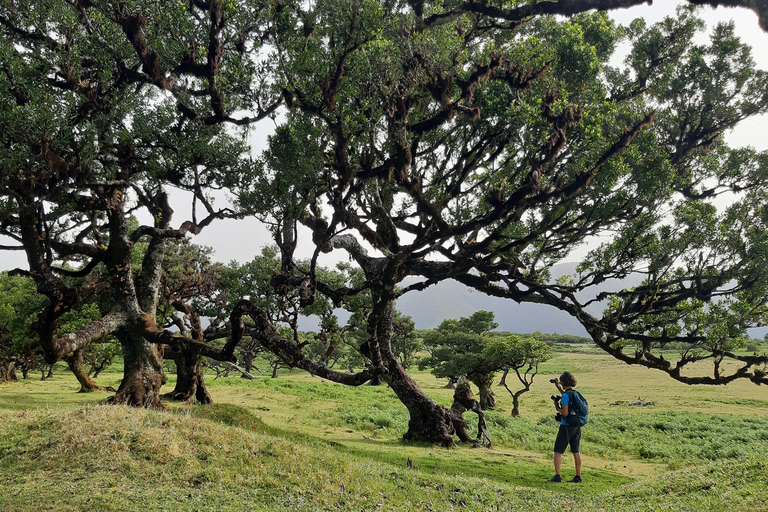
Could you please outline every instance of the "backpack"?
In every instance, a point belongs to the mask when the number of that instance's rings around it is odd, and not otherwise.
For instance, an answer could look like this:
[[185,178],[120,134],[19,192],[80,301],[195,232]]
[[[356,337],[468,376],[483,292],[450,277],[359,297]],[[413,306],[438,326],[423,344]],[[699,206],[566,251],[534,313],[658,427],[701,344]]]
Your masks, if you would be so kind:
[[577,390],[569,390],[570,397],[569,406],[569,413],[566,419],[567,425],[576,426],[583,426],[587,424],[588,420],[588,402]]

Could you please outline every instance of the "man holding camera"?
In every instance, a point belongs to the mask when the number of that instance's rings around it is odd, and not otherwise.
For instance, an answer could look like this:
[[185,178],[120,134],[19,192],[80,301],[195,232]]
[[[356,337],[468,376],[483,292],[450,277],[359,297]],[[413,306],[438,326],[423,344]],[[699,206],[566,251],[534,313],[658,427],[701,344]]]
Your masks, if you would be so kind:
[[574,483],[582,483],[581,472],[582,461],[580,451],[581,425],[570,425],[565,421],[569,413],[572,394],[568,393],[576,384],[576,379],[570,372],[564,372],[560,377],[550,380],[562,395],[558,397],[552,396],[560,421],[560,425],[554,447],[554,460],[555,476],[551,478],[549,482],[562,482],[560,474],[562,460],[562,456],[569,444],[574,457],[576,476],[567,482]]

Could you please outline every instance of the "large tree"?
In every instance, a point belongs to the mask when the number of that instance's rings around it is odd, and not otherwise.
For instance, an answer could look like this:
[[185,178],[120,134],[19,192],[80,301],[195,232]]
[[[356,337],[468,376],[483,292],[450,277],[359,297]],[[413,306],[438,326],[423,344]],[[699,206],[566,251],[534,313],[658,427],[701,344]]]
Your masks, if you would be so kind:
[[[19,271],[32,277],[48,304],[38,316],[35,327],[48,363],[71,357],[92,342],[112,333],[121,342],[126,373],[113,401],[157,408],[163,379],[160,349],[165,343],[179,350],[226,359],[232,358],[233,346],[218,350],[159,327],[156,320],[163,257],[168,241],[200,230],[214,219],[230,215],[229,211],[213,206],[212,192],[222,187],[248,163],[242,158],[245,148],[235,130],[271,113],[280,104],[264,94],[258,54],[268,36],[264,19],[274,11],[258,2],[225,3],[219,0],[166,3],[153,2],[36,0],[0,3],[0,232],[15,242],[5,248],[25,251],[29,268]],[[61,318],[77,304],[77,289],[69,285],[65,277],[84,276],[102,264],[111,289],[111,311],[75,331],[59,333]],[[185,191],[193,202],[191,219],[173,224],[170,191]],[[143,240],[148,245],[140,262],[133,262],[134,245]],[[129,218],[135,214],[145,223],[133,229]],[[253,115],[237,115],[246,106]]]
[[[382,372],[411,415],[407,438],[450,444],[460,419],[425,395],[397,362],[391,343],[393,303],[400,293],[412,293],[445,279],[455,279],[478,291],[518,301],[546,304],[575,316],[601,348],[621,361],[656,368],[685,383],[722,384],[738,379],[767,383],[766,356],[737,353],[745,328],[765,324],[767,279],[764,263],[768,239],[764,211],[768,156],[748,148],[730,149],[721,136],[740,121],[768,110],[768,76],[755,68],[749,52],[729,24],[715,26],[707,45],[693,42],[704,25],[690,8],[650,28],[640,19],[627,28],[617,27],[601,10],[638,5],[638,0],[492,3],[479,2],[328,2],[285,19],[297,27],[275,39],[282,91],[290,109],[265,158],[256,190],[269,181],[278,194],[273,218],[282,243],[284,281],[326,295],[339,302],[354,289],[330,289],[311,271],[320,252],[342,250],[363,269],[373,300],[364,350],[372,362],[368,372]],[[296,221],[310,229],[317,249],[311,266],[298,273],[293,260]],[[258,319],[268,346],[314,372],[316,365]],[[553,282],[548,269],[590,243],[593,248],[572,275]],[[672,341],[687,347],[678,360],[663,359],[659,350]],[[631,52],[618,69],[607,64],[618,45],[627,42]],[[328,377],[354,385],[371,376],[366,373]],[[641,283],[629,289],[619,284],[631,276]],[[294,171],[288,186],[282,178]]]

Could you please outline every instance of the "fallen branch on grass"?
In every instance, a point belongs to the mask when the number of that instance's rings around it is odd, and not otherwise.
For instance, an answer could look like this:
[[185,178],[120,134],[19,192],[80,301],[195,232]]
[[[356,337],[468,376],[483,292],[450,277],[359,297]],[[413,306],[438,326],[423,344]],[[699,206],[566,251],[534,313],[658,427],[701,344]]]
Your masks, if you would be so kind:
[[629,403],[626,403],[619,401],[609,404],[609,406],[619,406],[623,405],[630,406],[640,406],[644,407],[651,406],[658,406],[658,404],[641,399],[639,396],[637,400]]

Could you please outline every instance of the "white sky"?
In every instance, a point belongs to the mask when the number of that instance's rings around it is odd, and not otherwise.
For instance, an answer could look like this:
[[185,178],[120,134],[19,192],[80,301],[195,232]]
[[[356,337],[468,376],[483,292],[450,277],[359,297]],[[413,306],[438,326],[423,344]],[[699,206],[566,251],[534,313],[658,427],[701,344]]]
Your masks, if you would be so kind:
[[[217,221],[194,238],[195,243],[211,246],[215,249],[214,259],[226,263],[234,259],[243,263],[249,261],[259,254],[264,244],[272,243],[267,229],[254,219]],[[744,9],[721,8],[705,8],[702,15],[710,28],[720,21],[735,20],[737,32],[753,49],[753,57],[758,68],[768,69],[768,35],[759,28],[756,15],[751,11]],[[727,135],[727,139],[731,145],[738,146],[750,145],[761,150],[768,149],[768,116],[764,115],[744,121]],[[620,23],[627,24],[633,19],[643,16],[649,24],[659,21],[665,16],[674,15],[676,6],[682,2],[666,0],[656,2],[650,6],[645,5],[612,12],[612,16]],[[27,268],[25,257],[21,251],[2,251],[0,255],[0,270],[6,270],[18,267]],[[271,127],[266,120],[264,125],[254,132],[255,143],[263,142]],[[179,223],[185,220],[185,211],[180,203],[176,208],[175,220]],[[299,241],[310,242],[309,233],[302,233]],[[320,262],[326,265],[333,265],[333,259]],[[309,256],[312,252],[304,252],[301,257]],[[0,244],[10,243],[6,240],[0,239]],[[304,243],[306,247],[311,247],[311,243]]]

